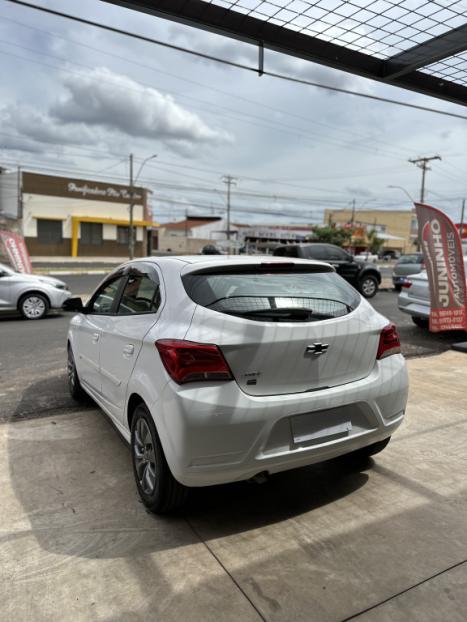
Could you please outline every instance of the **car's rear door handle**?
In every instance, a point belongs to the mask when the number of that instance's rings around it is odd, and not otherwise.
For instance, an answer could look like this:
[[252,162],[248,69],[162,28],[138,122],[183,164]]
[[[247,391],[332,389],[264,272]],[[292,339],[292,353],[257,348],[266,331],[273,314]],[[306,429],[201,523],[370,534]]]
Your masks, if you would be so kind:
[[97,343],[99,341],[100,335],[99,333],[93,333],[92,338],[92,343]]
[[129,356],[131,356],[134,352],[134,347],[131,343],[123,348],[123,354]]

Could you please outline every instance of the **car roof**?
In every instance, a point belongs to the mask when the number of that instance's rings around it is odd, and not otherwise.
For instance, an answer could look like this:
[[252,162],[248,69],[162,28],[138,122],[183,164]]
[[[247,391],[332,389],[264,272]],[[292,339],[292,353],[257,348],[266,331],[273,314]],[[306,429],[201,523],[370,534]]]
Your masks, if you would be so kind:
[[127,263],[149,262],[163,266],[178,266],[181,271],[187,272],[192,270],[190,268],[197,269],[213,267],[220,267],[228,265],[258,265],[266,263],[286,264],[296,264],[312,266],[312,265],[329,267],[328,263],[322,261],[305,259],[279,257],[268,255],[209,255],[195,255],[191,256],[152,256],[136,259]]

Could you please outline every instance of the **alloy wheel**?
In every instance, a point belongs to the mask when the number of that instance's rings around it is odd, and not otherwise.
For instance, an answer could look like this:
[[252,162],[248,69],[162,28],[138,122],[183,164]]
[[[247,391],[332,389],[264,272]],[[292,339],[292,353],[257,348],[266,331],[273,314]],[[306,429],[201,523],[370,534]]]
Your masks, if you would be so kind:
[[37,296],[30,296],[26,298],[22,304],[22,309],[24,314],[26,318],[31,319],[36,319],[42,317],[45,313],[46,309],[46,305],[44,300]]
[[373,279],[368,278],[363,281],[362,286],[362,291],[365,296],[371,296],[375,293],[376,289],[376,285]]
[[147,423],[143,418],[138,418],[134,435],[133,448],[135,465],[138,481],[142,491],[148,495],[152,495],[156,485],[156,467],[154,443],[151,432]]

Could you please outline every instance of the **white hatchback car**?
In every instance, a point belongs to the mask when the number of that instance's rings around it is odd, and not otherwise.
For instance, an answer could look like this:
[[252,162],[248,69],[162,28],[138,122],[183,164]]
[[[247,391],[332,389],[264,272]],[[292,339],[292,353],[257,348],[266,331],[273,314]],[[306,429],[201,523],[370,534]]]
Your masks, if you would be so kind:
[[188,487],[211,485],[249,479],[322,461],[353,451],[369,456],[383,449],[404,417],[408,388],[407,372],[396,329],[327,264],[307,260],[257,257],[200,256],[149,258],[132,261],[116,269],[102,283],[85,306],[75,297],[64,306],[79,313],[72,318],[68,336],[68,370],[71,395],[79,399],[85,390],[99,404],[131,446],[137,489],[150,510],[163,513],[181,505]]

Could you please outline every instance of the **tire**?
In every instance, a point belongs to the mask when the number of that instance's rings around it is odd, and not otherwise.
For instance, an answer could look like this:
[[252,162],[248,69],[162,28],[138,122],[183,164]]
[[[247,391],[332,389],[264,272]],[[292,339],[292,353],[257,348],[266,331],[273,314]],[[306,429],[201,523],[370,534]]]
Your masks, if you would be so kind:
[[402,290],[402,286],[400,285],[395,285],[394,288],[396,292],[401,292]]
[[391,438],[389,437],[385,439],[372,444],[354,451],[347,455],[352,458],[361,459],[367,459],[372,456],[381,452],[388,444]]
[[38,320],[44,318],[47,314],[50,307],[48,299],[44,295],[37,293],[30,293],[23,296],[19,301],[18,308],[24,318],[30,320]]
[[429,326],[429,319],[418,316],[411,316],[413,322],[416,326],[420,328],[427,329]]
[[68,386],[71,397],[76,401],[79,402],[87,401],[88,397],[81,385],[76,368],[73,354],[70,345],[68,348],[67,368]]
[[364,276],[360,279],[358,288],[361,294],[366,298],[371,298],[375,296],[378,291],[379,284],[377,279],[374,275],[369,274]]
[[138,492],[145,506],[152,512],[158,514],[165,514],[173,512],[182,507],[186,500],[188,489],[175,480],[168,466],[153,419],[146,406],[142,403],[135,408],[131,424],[131,450],[133,469]]

